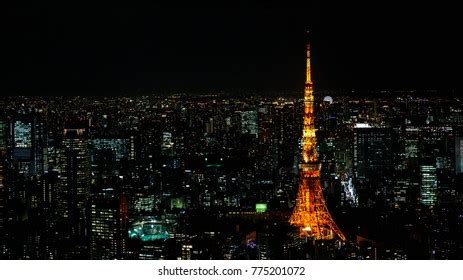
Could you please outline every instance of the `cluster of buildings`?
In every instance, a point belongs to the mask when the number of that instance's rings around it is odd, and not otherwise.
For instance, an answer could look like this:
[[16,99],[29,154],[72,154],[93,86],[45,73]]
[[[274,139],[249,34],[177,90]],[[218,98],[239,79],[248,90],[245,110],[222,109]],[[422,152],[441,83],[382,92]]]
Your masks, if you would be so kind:
[[300,241],[295,242],[288,220],[297,193],[303,109],[303,101],[298,97],[225,96],[220,94],[119,97],[9,97],[0,102],[0,258],[15,259],[267,259],[318,258],[384,259],[423,258],[463,258],[463,207],[462,203],[463,169],[463,105],[456,97],[419,97],[407,94],[377,93],[360,98],[346,93],[334,98],[319,96],[315,112],[317,130],[319,158],[322,164],[322,185],[329,210],[349,241],[335,246],[321,245],[315,249]]

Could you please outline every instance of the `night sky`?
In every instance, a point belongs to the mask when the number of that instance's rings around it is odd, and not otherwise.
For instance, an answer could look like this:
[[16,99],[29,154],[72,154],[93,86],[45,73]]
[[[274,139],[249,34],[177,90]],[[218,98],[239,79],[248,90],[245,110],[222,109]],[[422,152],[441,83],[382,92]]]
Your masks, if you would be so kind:
[[218,1],[206,4],[196,1],[194,6],[177,1],[127,1],[125,5],[113,3],[87,5],[80,2],[62,1],[58,4],[46,4],[42,2],[30,5],[12,3],[2,8],[2,65],[4,69],[0,79],[2,92],[9,94],[97,94],[146,93],[166,91],[190,91],[194,92],[221,91],[302,91],[304,79],[306,28],[311,30],[313,57],[313,75],[316,89],[450,89],[459,88],[462,45],[459,41],[462,33],[456,21],[460,17],[457,5],[447,6],[438,1],[432,4],[402,4],[398,1],[371,1],[355,4],[335,1],[294,1],[292,6],[276,0],[272,1]]

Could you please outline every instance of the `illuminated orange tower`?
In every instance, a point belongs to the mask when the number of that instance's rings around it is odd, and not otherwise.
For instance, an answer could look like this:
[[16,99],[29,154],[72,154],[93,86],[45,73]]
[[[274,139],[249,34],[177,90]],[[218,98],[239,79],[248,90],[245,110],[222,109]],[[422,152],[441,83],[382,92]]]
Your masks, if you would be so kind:
[[317,143],[316,136],[316,131],[314,121],[314,104],[313,85],[311,77],[310,46],[311,45],[307,44],[307,55],[306,78],[304,97],[304,111],[302,141],[302,156],[299,170],[300,176],[298,194],[296,200],[296,204],[290,218],[290,224],[296,227],[300,230],[300,236],[312,238],[315,240],[327,240],[337,238],[345,241],[345,237],[332,218],[328,210],[324,199],[320,181],[320,172],[321,164],[319,163],[316,148]]

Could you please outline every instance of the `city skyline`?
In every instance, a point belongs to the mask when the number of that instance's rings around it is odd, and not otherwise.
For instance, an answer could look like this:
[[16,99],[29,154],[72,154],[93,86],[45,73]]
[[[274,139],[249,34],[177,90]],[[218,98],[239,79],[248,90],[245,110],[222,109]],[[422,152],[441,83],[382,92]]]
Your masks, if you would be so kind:
[[290,226],[290,216],[297,202],[304,110],[304,97],[273,97],[251,96],[234,98],[217,95],[192,97],[187,95],[119,97],[11,97],[0,103],[0,229],[0,257],[7,259],[315,259],[461,259],[463,255],[461,191],[463,168],[462,106],[459,97],[432,96],[428,97],[406,96],[361,97],[355,95],[338,97],[314,97],[317,152],[320,163],[319,178],[327,208],[346,239],[340,243],[323,240],[319,244],[300,237],[300,228]]
[[458,87],[458,48],[453,12],[437,24],[430,15],[447,11],[450,6],[404,5],[392,2],[363,13],[364,3],[337,5],[316,0],[292,7],[275,0],[225,4],[184,6],[177,2],[170,4],[145,3],[122,6],[73,6],[69,4],[26,6],[14,3],[7,8],[7,21],[17,23],[8,31],[7,73],[0,82],[6,94],[0,99],[0,259],[25,260],[37,259],[146,260],[302,260],[325,259],[358,260],[463,259],[463,107]]

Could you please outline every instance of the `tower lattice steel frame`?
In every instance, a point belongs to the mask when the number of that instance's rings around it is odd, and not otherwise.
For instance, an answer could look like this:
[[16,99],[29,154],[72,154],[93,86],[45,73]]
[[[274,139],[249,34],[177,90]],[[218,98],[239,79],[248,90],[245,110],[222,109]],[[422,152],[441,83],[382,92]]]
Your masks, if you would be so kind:
[[302,147],[302,156],[299,171],[300,175],[299,184],[299,188],[296,200],[296,204],[290,218],[290,224],[298,228],[300,232],[300,237],[309,237],[318,240],[328,240],[338,238],[344,241],[345,237],[336,224],[328,211],[323,194],[320,182],[320,174],[321,164],[319,163],[316,148],[317,143],[315,126],[314,121],[314,104],[313,85],[311,77],[310,48],[310,44],[307,44],[307,55],[306,78],[304,97],[304,111],[303,124]]

